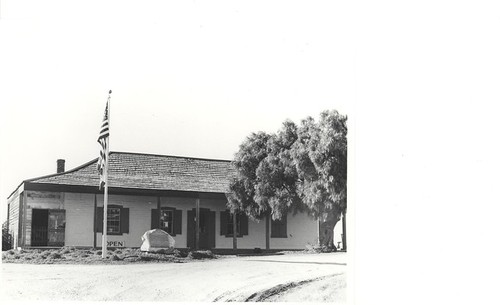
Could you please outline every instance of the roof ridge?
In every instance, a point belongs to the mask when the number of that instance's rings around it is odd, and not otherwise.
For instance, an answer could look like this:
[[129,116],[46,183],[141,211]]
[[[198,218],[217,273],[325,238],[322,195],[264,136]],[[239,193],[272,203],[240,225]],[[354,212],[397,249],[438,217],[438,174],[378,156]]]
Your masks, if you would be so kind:
[[110,151],[110,154],[124,154],[137,155],[150,156],[163,157],[167,157],[183,159],[189,159],[207,161],[215,161],[228,162],[232,162],[232,160],[222,159],[207,158],[193,157],[182,156],[172,155],[166,155],[147,153],[129,152],[121,151]]

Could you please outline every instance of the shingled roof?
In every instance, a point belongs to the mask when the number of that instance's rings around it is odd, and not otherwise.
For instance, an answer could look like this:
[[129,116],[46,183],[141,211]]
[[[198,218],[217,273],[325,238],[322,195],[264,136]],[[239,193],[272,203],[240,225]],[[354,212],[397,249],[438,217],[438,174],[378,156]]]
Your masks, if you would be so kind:
[[[108,186],[116,188],[180,191],[219,193],[227,193],[230,179],[236,174],[229,160],[218,160],[171,156],[120,152],[111,152],[109,157]],[[83,186],[99,186],[99,177],[96,169],[97,159],[66,172],[33,179],[26,181],[35,184],[49,184]]]

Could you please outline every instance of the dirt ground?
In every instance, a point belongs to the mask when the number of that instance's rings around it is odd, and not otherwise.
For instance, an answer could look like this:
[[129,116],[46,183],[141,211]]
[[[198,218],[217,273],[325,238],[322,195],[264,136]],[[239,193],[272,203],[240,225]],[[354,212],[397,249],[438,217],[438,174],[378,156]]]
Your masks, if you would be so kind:
[[118,265],[62,265],[1,264],[1,292],[3,300],[35,301],[133,301],[193,302],[232,301],[307,301],[345,302],[345,287],[346,253],[324,253],[322,254],[292,254],[265,256],[230,257],[204,261],[195,261],[184,263],[165,263]]

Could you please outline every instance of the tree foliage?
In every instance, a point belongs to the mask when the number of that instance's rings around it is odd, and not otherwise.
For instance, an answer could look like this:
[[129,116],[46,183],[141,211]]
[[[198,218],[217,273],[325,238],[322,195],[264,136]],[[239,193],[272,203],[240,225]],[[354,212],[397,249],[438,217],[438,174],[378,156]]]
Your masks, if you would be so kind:
[[236,169],[236,176],[230,185],[231,192],[228,196],[230,210],[241,210],[253,218],[260,218],[267,213],[271,214],[273,219],[280,219],[289,212],[305,211],[317,218],[324,220],[331,219],[337,219],[346,210],[347,152],[347,117],[340,114],[336,111],[324,111],[317,123],[311,116],[303,120],[300,126],[289,120],[284,122],[281,129],[276,133],[270,134],[262,132],[253,133],[241,144],[233,162]]

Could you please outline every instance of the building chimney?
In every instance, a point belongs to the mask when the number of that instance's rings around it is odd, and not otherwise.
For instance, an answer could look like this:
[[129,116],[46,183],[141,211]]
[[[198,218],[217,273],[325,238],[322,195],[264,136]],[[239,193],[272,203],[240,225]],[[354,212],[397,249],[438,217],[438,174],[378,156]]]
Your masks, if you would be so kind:
[[65,171],[65,160],[63,159],[58,159],[57,162],[57,173],[61,173]]

